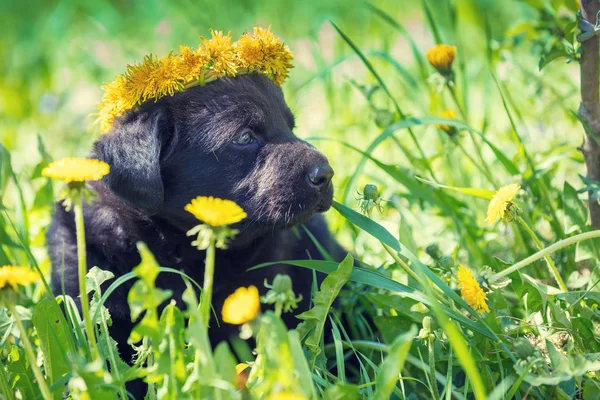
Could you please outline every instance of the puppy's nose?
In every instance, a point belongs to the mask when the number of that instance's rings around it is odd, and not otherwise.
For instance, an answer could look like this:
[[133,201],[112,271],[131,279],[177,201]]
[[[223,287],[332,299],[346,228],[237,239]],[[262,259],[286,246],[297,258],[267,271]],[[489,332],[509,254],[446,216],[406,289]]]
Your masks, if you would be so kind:
[[310,184],[317,189],[320,190],[326,187],[330,183],[334,173],[333,169],[327,164],[323,165],[317,165],[310,167],[308,174],[308,179]]

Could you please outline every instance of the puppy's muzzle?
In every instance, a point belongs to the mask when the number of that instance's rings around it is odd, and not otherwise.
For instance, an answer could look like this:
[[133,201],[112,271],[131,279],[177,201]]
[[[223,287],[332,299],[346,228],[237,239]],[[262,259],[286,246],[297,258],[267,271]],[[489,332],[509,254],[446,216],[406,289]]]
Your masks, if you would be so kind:
[[324,163],[319,165],[314,165],[310,167],[307,176],[308,181],[310,185],[319,191],[322,191],[327,188],[331,184],[331,180],[334,175],[334,171],[328,163]]

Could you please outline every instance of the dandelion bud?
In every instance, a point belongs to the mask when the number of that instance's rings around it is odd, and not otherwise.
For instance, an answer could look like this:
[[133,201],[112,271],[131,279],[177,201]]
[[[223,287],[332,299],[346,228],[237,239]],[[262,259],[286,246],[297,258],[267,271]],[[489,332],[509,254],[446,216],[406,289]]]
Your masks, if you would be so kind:
[[445,269],[449,270],[453,268],[454,266],[454,261],[453,257],[449,256],[444,256],[439,260],[439,264]]
[[287,292],[292,290],[292,282],[291,278],[287,275],[277,274],[273,281],[272,290],[278,294],[286,294]]
[[432,244],[428,246],[427,245],[426,252],[433,260],[437,261],[441,259],[443,255],[437,244]]
[[433,333],[437,328],[437,323],[433,318],[429,316],[425,316],[423,319],[423,329],[429,333]]
[[377,186],[373,184],[366,184],[363,191],[364,198],[367,200],[371,200],[375,201],[378,199],[379,195]]
[[452,46],[444,44],[439,44],[430,49],[426,54],[426,57],[429,62],[440,74],[444,75],[448,75],[451,73],[452,67],[453,62],[456,55],[457,50],[456,46]]

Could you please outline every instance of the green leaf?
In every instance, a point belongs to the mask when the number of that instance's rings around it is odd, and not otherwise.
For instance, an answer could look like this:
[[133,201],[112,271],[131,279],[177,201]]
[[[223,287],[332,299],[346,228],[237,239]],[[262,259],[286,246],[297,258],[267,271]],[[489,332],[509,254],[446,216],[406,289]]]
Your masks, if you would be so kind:
[[86,275],[86,284],[88,293],[93,292],[100,293],[102,284],[107,281],[114,278],[114,274],[109,271],[105,271],[95,266],[90,269]]
[[155,360],[154,368],[150,372],[147,378],[148,383],[158,383],[158,387],[157,394],[159,398],[164,399],[176,400],[180,397],[181,389],[187,377],[186,368],[183,355],[184,343],[184,319],[180,310],[176,306],[173,300],[162,312],[160,320],[160,332],[163,336],[161,341],[154,352]]
[[[6,361],[6,369],[11,375],[11,386],[21,392],[24,399],[34,399],[38,397],[40,393],[39,387],[35,383],[35,378],[31,369],[24,349],[16,345],[12,345]],[[1,364],[0,368],[4,368],[5,366]],[[57,398],[56,392],[54,395]]]
[[384,11],[382,9],[378,8],[370,3],[366,3],[365,6],[397,30],[406,38],[409,43],[414,57],[419,67],[419,71],[422,79],[425,84],[429,76],[429,73],[427,69],[427,62],[424,57],[419,50],[416,43],[410,35],[406,28]]
[[584,390],[583,391],[583,400],[596,400],[600,398],[600,382],[593,379],[586,379],[583,383]]
[[316,392],[313,383],[311,371],[302,347],[300,336],[297,330],[290,330],[288,333],[288,338],[290,349],[294,364],[295,373],[301,388],[303,389],[304,394],[310,398],[316,398]]
[[358,400],[361,398],[360,395],[359,387],[355,385],[345,384],[339,384],[328,387],[323,394],[323,400]]
[[569,54],[565,51],[564,47],[554,47],[553,49],[546,53],[541,56],[538,66],[538,68],[540,71],[547,65],[551,62],[557,59],[564,57],[569,57]]
[[397,102],[388,88],[384,81],[374,68],[370,62],[362,52],[344,32],[334,23],[330,21],[330,22],[335,29],[342,38],[352,49],[359,57],[368,70],[371,72],[379,84],[383,89],[394,105],[398,113],[402,116],[404,115],[399,106]]
[[[480,137],[483,142],[492,150],[498,160],[510,175],[518,175],[520,172],[516,165],[507,157],[505,156],[503,151],[499,149],[486,138],[483,134],[462,121],[429,116],[423,116],[421,117],[413,117],[404,119],[388,127],[370,143],[366,150],[364,150],[365,155],[371,156],[377,147],[386,140],[395,135],[397,131],[404,129],[409,129],[415,126],[442,124],[455,127],[460,130],[466,130],[471,132]],[[355,186],[355,182],[361,174],[368,157],[364,156],[357,165],[345,189],[342,199],[344,203]],[[337,142],[343,143],[337,139]]]
[[412,343],[417,333],[416,325],[412,325],[410,330],[401,335],[396,338],[390,347],[389,353],[383,362],[379,370],[375,379],[376,387],[374,398],[376,400],[386,400],[390,399],[392,392],[397,384],[399,375],[402,370]]
[[477,188],[463,187],[457,187],[445,185],[441,184],[418,177],[414,177],[418,180],[433,187],[446,189],[459,192],[474,197],[490,200],[494,196],[495,192],[490,190]]
[[334,200],[332,207],[352,223],[358,226],[377,239],[389,246],[397,252],[401,252],[399,241],[388,231],[383,227],[369,218],[335,201]]
[[566,216],[565,231],[568,232],[580,229],[586,228],[588,215],[587,210],[579,197],[577,192],[569,183],[565,181],[563,191],[563,210]]
[[314,297],[314,306],[309,310],[298,315],[297,318],[305,321],[297,327],[301,337],[306,337],[305,344],[312,354],[309,360],[311,370],[314,369],[317,357],[322,351],[320,346],[323,335],[323,331],[328,314],[333,302],[338,295],[341,289],[349,280],[352,272],[354,260],[349,253],[339,265],[337,270],[326,277],[323,281],[319,290]]
[[[162,336],[159,326],[158,311],[158,307],[172,295],[171,290],[163,290],[155,287],[155,282],[156,278],[160,272],[160,268],[157,263],[154,257],[145,244],[140,242],[137,245],[141,258],[140,264],[134,268],[132,272],[140,279],[135,282],[129,292],[127,298],[130,309],[131,320],[136,321],[143,312],[143,319],[133,328],[129,338],[130,343],[136,343],[140,341],[146,336],[152,339],[153,345],[157,345],[160,341]],[[104,303],[101,300],[99,304]]]
[[236,370],[235,368],[237,363],[233,355],[227,342],[223,341],[216,346],[214,353],[214,357],[215,363],[217,370],[218,375],[229,382],[234,383],[236,375]]
[[[275,388],[279,387],[295,393],[304,393],[308,396],[311,391],[311,387],[303,387],[298,377],[301,370],[302,374],[306,374],[306,366],[299,366],[295,364],[296,357],[293,356],[292,345],[290,346],[288,330],[282,320],[271,311],[266,311],[260,318],[258,325],[258,331],[255,336],[257,344],[256,351],[258,355],[249,377],[247,385],[255,393],[269,393]],[[296,343],[294,353],[299,350]]]
[[[37,331],[41,350],[44,356],[44,368],[48,376],[50,385],[55,383],[71,370],[71,364],[69,358],[69,354],[76,354],[75,350],[74,339],[60,308],[54,300],[49,298],[44,298],[35,306],[32,317],[32,321]],[[62,399],[63,388],[58,388],[53,394],[55,399]]]
[[0,144],[0,192],[5,193],[4,189],[5,189],[7,185],[9,180],[14,174],[12,169],[11,162],[11,154],[1,142]]

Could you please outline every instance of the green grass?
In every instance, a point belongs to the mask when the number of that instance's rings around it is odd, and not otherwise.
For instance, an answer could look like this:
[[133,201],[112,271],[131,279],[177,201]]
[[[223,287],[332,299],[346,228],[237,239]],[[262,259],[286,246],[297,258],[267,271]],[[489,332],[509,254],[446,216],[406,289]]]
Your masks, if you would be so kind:
[[[296,330],[287,330],[276,311],[264,312],[254,325],[257,359],[242,341],[211,347],[192,286],[198,284],[179,272],[156,264],[152,255],[142,248],[143,262],[135,271],[116,279],[95,268],[89,275],[93,293],[91,312],[100,357],[91,351],[83,319],[70,298],[64,298],[65,315],[43,282],[21,290],[14,309],[0,308],[0,399],[43,398],[16,317],[21,321],[54,399],[67,391],[73,399],[125,397],[124,382],[143,375],[151,384],[150,398],[263,398],[286,389],[309,398],[488,399],[595,399],[600,397],[600,240],[588,221],[587,190],[583,160],[578,150],[584,131],[575,115],[579,102],[577,61],[563,62],[577,56],[572,43],[576,6],[567,0],[489,2],[484,0],[357,3],[351,7],[343,1],[212,2],[201,7],[188,1],[133,3],[108,2],[7,5],[7,32],[0,46],[0,108],[0,265],[27,265],[48,276],[50,267],[44,238],[59,185],[41,176],[41,169],[54,159],[85,155],[98,132],[90,115],[100,97],[99,86],[150,51],[161,55],[181,44],[192,44],[211,27],[239,33],[258,22],[283,37],[295,53],[296,66],[283,89],[298,122],[297,134],[325,152],[335,170],[336,201],[326,217],[335,236],[361,263],[354,268],[350,257],[339,265],[332,261],[290,260],[289,264],[330,274],[313,296],[315,307],[302,316],[303,324]],[[134,333],[140,356],[133,367],[122,362],[107,332],[108,314],[102,305],[116,286],[135,279],[130,301],[142,319]],[[521,216],[505,223],[485,223],[489,198],[500,186],[517,182],[522,188],[515,200]],[[456,275],[460,263],[474,271],[486,293],[491,312],[480,314],[460,296]],[[458,46],[451,82],[445,80],[427,63],[424,53],[437,42]],[[170,294],[155,287],[150,275],[178,273],[191,287],[185,296],[186,312],[169,303]],[[383,210],[361,215],[359,199],[367,182],[377,186]],[[245,390],[236,388],[235,357],[252,363]],[[443,110],[456,111],[455,121],[438,117]],[[568,288],[561,291],[552,264]],[[435,126],[441,123],[453,128],[451,135]],[[100,293],[100,284],[108,279],[111,287]],[[11,303],[4,289],[0,302]],[[295,17],[282,18],[281,7]],[[329,319],[333,332],[323,332]]]

